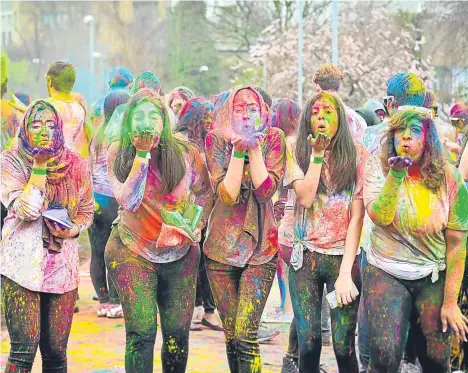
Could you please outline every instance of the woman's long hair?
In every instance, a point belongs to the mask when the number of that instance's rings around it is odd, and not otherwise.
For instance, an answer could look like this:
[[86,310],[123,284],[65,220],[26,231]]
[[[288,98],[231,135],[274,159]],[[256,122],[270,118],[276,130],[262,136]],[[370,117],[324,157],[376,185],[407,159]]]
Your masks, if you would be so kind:
[[380,156],[382,167],[385,173],[389,172],[388,158],[397,156],[394,143],[395,136],[395,132],[401,129],[407,128],[408,125],[415,120],[420,121],[427,130],[426,134],[424,151],[420,163],[420,170],[424,185],[428,188],[433,190],[437,190],[443,182],[445,176],[444,171],[445,159],[443,155],[442,148],[433,120],[424,113],[415,108],[411,108],[397,113],[390,119],[388,130],[382,141],[382,150]]
[[184,152],[191,149],[188,143],[174,138],[171,132],[170,119],[166,108],[164,104],[156,93],[148,89],[143,89],[135,94],[128,103],[127,108],[123,116],[120,141],[116,159],[114,166],[114,172],[119,181],[123,183],[127,178],[133,165],[134,159],[136,154],[136,150],[131,140],[132,132],[132,127],[131,120],[133,112],[137,105],[147,102],[153,104],[160,114],[163,119],[163,128],[160,141],[157,147],[151,150],[152,158],[156,160],[158,169],[161,175],[161,187],[159,192],[163,194],[172,192],[175,187],[180,183],[186,171],[184,156]]
[[343,191],[349,191],[353,190],[357,179],[357,171],[356,162],[357,152],[349,129],[344,106],[339,98],[335,95],[329,92],[322,91],[308,100],[302,112],[296,146],[296,158],[300,167],[305,174],[308,169],[312,152],[312,147],[307,140],[308,136],[312,134],[311,119],[312,108],[315,103],[322,98],[331,102],[337,110],[339,123],[337,132],[331,143],[331,152],[328,165],[331,179],[331,188],[334,190],[328,190],[321,176],[318,188],[318,193],[339,193]]
[[176,132],[182,132],[187,131],[189,141],[196,145],[202,153],[205,148],[204,145],[207,131],[204,125],[204,120],[207,115],[211,115],[214,106],[208,101],[201,97],[194,97],[185,103],[180,113],[178,125]]

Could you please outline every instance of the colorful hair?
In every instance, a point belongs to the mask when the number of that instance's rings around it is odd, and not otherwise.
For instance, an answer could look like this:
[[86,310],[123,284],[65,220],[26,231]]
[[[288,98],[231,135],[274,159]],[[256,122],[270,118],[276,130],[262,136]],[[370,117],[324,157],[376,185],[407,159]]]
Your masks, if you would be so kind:
[[180,97],[185,101],[187,101],[194,96],[193,92],[188,88],[183,86],[179,86],[172,90],[170,94],[169,95],[168,105],[171,106],[172,102],[175,98],[179,96]]
[[53,88],[60,92],[67,93],[71,93],[73,89],[75,83],[76,77],[76,71],[72,64],[65,61],[58,60],[60,61],[56,61],[49,66],[46,76],[51,79],[51,83]]
[[216,121],[219,114],[224,104],[227,100],[230,94],[230,91],[224,91],[216,95],[216,96],[213,101],[212,100],[213,104],[212,121],[213,121],[212,128],[216,128]]
[[412,106],[421,106],[424,101],[426,89],[425,88],[424,81],[415,74],[407,72],[400,72],[390,78],[387,82],[387,95],[395,97],[397,106],[411,105]]
[[207,115],[211,115],[213,109],[213,105],[203,97],[193,97],[185,103],[181,111],[178,126],[176,132],[188,131],[188,140],[197,145],[200,151],[204,152],[205,147],[204,144],[207,131],[204,125],[204,120]]
[[434,91],[427,89],[425,94],[424,101],[422,105],[422,107],[429,108],[435,105],[436,101],[436,97]]
[[109,79],[108,86],[109,84],[109,89],[120,89],[127,88],[133,81],[133,74],[127,68],[123,67],[118,67],[111,71],[109,75]]
[[296,102],[288,98],[284,98],[279,100],[273,105],[272,109],[271,126],[280,128],[284,132],[286,136],[292,136],[296,131],[299,122],[301,111],[300,107]]
[[131,89],[131,93],[134,94],[140,90],[146,88],[152,90],[161,94],[161,84],[159,78],[152,72],[148,71],[141,73],[136,77],[134,81]]
[[163,120],[163,128],[160,141],[157,147],[151,150],[152,158],[156,160],[157,164],[157,168],[161,174],[161,187],[159,192],[163,194],[171,192],[181,181],[186,171],[184,153],[191,149],[190,145],[186,142],[173,137],[171,130],[169,115],[165,106],[158,94],[148,89],[143,89],[135,94],[128,103],[122,121],[121,133],[119,146],[114,167],[114,172],[119,181],[123,183],[127,178],[132,168],[136,152],[131,139],[133,133],[131,120],[134,109],[140,104],[148,102],[152,104],[159,112]]
[[45,101],[39,100],[29,107],[24,115],[18,136],[20,144],[18,148],[23,150],[30,155],[35,155],[38,151],[34,144],[30,144],[27,134],[28,126],[33,120],[36,114],[41,111],[50,110],[54,115],[56,126],[54,133],[53,143],[49,151],[52,154],[57,152],[63,148],[65,142],[63,132],[63,123],[57,111],[53,105]]
[[423,182],[426,187],[433,190],[437,190],[444,181],[444,171],[445,159],[443,155],[442,148],[437,132],[436,127],[432,119],[422,112],[414,108],[411,108],[397,113],[391,117],[387,133],[382,140],[381,162],[385,173],[389,172],[388,158],[397,156],[394,143],[395,132],[401,129],[407,128],[410,124],[416,120],[420,121],[425,129],[427,129],[425,141],[425,148],[421,159],[420,170]]
[[356,149],[349,128],[345,111],[344,106],[338,96],[329,92],[323,91],[318,93],[307,101],[301,115],[299,130],[297,135],[296,154],[297,161],[304,174],[307,173],[310,162],[310,157],[312,153],[312,148],[307,139],[309,135],[313,135],[311,127],[311,119],[312,108],[315,103],[322,98],[327,100],[333,104],[337,110],[339,123],[337,132],[331,143],[330,169],[331,183],[334,189],[329,192],[321,176],[318,188],[318,193],[326,193],[328,192],[339,193],[343,191],[351,191],[355,186],[357,178],[356,163]]
[[340,88],[341,83],[344,79],[343,75],[341,71],[338,66],[330,63],[327,63],[320,66],[315,72],[313,78],[313,82],[319,85],[322,90],[328,91],[337,92]]

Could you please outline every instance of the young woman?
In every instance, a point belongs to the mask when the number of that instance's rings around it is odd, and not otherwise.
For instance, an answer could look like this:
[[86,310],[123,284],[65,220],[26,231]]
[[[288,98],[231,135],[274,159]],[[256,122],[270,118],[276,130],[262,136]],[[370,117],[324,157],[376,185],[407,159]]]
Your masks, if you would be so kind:
[[92,173],[95,204],[95,209],[94,220],[88,231],[91,247],[91,258],[90,271],[92,282],[100,303],[97,312],[97,317],[119,318],[123,317],[123,313],[117,293],[110,277],[106,275],[106,268],[104,258],[104,253],[107,241],[111,233],[113,221],[117,218],[118,210],[118,204],[113,194],[108,175],[107,160],[108,143],[105,134],[108,125],[113,113],[118,106],[124,104],[130,99],[130,95],[124,90],[116,90],[109,93],[104,100],[104,122],[97,130],[90,143],[89,158],[90,168]]
[[251,87],[243,87],[231,93],[220,114],[220,127],[208,133],[206,140],[206,156],[209,169],[216,186],[216,202],[209,221],[204,247],[208,275],[224,329],[229,366],[232,373],[261,372],[261,361],[257,335],[261,316],[275,275],[277,258],[277,228],[274,217],[272,198],[282,180],[284,169],[284,134],[278,129],[268,127],[268,110],[260,94]]
[[310,99],[303,109],[296,144],[289,142],[287,152],[286,183],[292,185],[297,196],[295,210],[294,239],[289,276],[291,296],[297,328],[300,352],[300,372],[318,372],[322,345],[321,326],[321,310],[323,290],[326,283],[328,292],[336,291],[338,307],[331,311],[333,345],[340,373],[347,372],[358,373],[358,365],[355,350],[355,333],[359,300],[354,289],[360,289],[361,281],[356,257],[364,214],[362,195],[364,167],[368,152],[360,145],[354,144],[348,126],[344,107],[338,97],[323,91]]
[[179,86],[172,90],[168,96],[168,106],[170,109],[171,121],[174,131],[177,127],[177,124],[179,120],[180,116],[181,110],[185,103],[194,96],[193,92],[187,87]]
[[[114,142],[108,149],[108,170],[113,193],[121,208],[118,224],[114,226],[107,244],[105,254],[106,265],[118,292],[124,314],[127,339],[125,361],[126,373],[144,373],[153,371],[153,358],[157,324],[157,315],[159,310],[163,339],[161,358],[164,372],[184,372],[187,365],[189,329],[194,308],[196,281],[200,256],[198,244],[200,233],[211,211],[213,195],[207,170],[203,160],[196,148],[172,137],[169,117],[166,109],[158,94],[147,89],[143,89],[134,95],[128,103],[123,119],[120,142]],[[203,215],[197,225],[194,213],[189,216],[189,224],[196,225],[188,232],[163,219],[162,213],[179,213],[184,216],[194,204],[203,208]]]
[[[67,372],[66,350],[71,326],[79,279],[78,235],[92,223],[93,212],[92,179],[85,160],[64,146],[62,121],[52,104],[37,100],[25,113],[19,135],[19,148],[2,153],[1,201],[9,210],[2,232],[2,240],[0,250],[0,269],[2,285],[2,298],[11,345],[9,359],[4,372],[31,372],[38,345],[41,351],[43,372]],[[69,227],[43,217],[44,211],[51,209],[62,209],[63,218],[70,221]]]
[[444,160],[436,129],[427,108],[409,108],[398,113],[391,118],[386,141],[380,155],[370,159],[366,168],[366,177],[364,195],[366,209],[373,222],[370,245],[367,254],[368,265],[364,273],[364,299],[369,319],[370,361],[367,372],[397,372],[406,342],[410,324],[418,357],[424,373],[439,373],[451,371],[449,365],[452,332],[465,340],[468,332],[467,319],[462,315],[457,303],[464,267],[466,252],[466,232],[468,228],[468,192],[459,171]]
[[[185,103],[181,111],[180,118],[175,136],[187,140],[196,146],[205,160],[205,139],[207,134],[211,128],[211,114],[214,106],[208,101],[201,97],[194,97]],[[215,303],[207,275],[205,263],[206,259],[203,250],[203,245],[207,229],[203,229],[200,243],[201,251],[199,270],[197,281],[196,303],[196,307],[203,307],[203,311],[195,313],[191,328],[192,331],[200,331],[201,327],[197,326],[194,322],[201,320],[201,324],[216,331],[223,331],[215,315]]]

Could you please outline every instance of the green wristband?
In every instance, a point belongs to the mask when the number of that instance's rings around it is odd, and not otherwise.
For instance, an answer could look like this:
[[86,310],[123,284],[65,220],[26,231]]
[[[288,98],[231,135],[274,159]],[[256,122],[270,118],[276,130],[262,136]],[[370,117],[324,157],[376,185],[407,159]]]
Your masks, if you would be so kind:
[[407,171],[400,172],[396,171],[392,168],[390,168],[390,173],[395,177],[399,179],[403,179],[407,174]]
[[316,164],[322,164],[324,159],[324,157],[317,157],[313,156],[312,162]]
[[244,152],[239,152],[235,151],[234,150],[233,155],[234,158],[245,159],[245,157],[246,153]]
[[149,151],[145,151],[137,150],[137,156],[140,158],[146,159],[150,159],[151,157],[150,158],[150,153]]
[[44,168],[32,168],[32,174],[39,175],[43,176],[47,174],[47,170]]

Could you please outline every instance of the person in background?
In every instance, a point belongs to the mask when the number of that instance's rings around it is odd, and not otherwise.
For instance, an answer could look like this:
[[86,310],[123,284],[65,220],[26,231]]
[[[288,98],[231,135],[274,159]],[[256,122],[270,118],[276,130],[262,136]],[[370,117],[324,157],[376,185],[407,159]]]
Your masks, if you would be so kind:
[[[147,72],[140,73],[135,79],[130,90],[130,95],[133,95],[143,89],[148,89],[154,92],[160,96],[162,95],[161,84],[159,79],[153,72],[145,71]],[[105,131],[105,135],[108,143],[109,144],[120,139],[120,133],[122,124],[123,116],[127,108],[126,104],[122,104],[115,109]]]
[[174,131],[176,129],[180,114],[182,108],[187,101],[194,96],[193,92],[189,88],[182,86],[180,86],[173,89],[168,96],[168,106],[170,109],[172,114],[171,119],[172,125]]
[[231,92],[232,91],[224,91],[214,96],[209,100],[211,100],[213,104],[212,119],[212,129],[216,129],[218,125],[217,120],[220,113],[224,104],[228,98]]
[[374,126],[375,126],[381,123],[377,115],[373,110],[364,108],[358,108],[357,110],[356,108],[356,113],[360,115],[366,122],[367,126],[367,128]]
[[[49,102],[38,100],[25,113],[19,134],[18,148],[3,152],[1,158],[1,201],[9,210],[2,231],[2,240],[0,244],[0,268],[2,287],[2,299],[11,346],[5,373],[31,372],[38,346],[42,356],[42,372],[67,373],[67,345],[71,327],[79,280],[78,236],[92,223],[93,213],[92,180],[86,161],[65,146],[62,122],[58,112]],[[42,216],[46,210],[62,208],[67,220],[67,226]]]
[[130,89],[133,83],[134,77],[130,70],[124,67],[119,67],[112,70],[109,75],[108,88],[108,92],[119,90],[125,90],[128,94],[130,91]]
[[100,303],[97,312],[97,317],[119,318],[123,317],[123,313],[115,286],[106,270],[104,255],[105,248],[112,229],[112,224],[117,217],[119,206],[114,196],[109,179],[107,165],[107,152],[109,144],[106,143],[105,130],[115,109],[119,106],[126,103],[130,99],[130,95],[124,90],[113,90],[108,93],[104,100],[104,123],[100,126],[90,142],[89,159],[89,163],[93,179],[93,185],[95,204],[94,220],[88,231],[89,239],[91,247],[91,254],[90,273],[92,282]]
[[272,199],[282,179],[284,171],[284,135],[281,130],[269,127],[268,110],[261,95],[253,87],[241,87],[231,93],[216,121],[221,124],[207,134],[205,148],[208,167],[215,184],[216,200],[208,225],[204,248],[208,276],[225,332],[226,351],[231,373],[252,373],[261,371],[261,362],[258,336],[260,321],[275,275],[277,262],[277,228],[275,220]]
[[454,152],[458,155],[461,151],[461,143],[463,142],[463,138],[468,135],[468,106],[461,104],[455,104],[450,111],[450,119],[452,126],[456,132],[456,142],[448,145],[451,149]]
[[[327,91],[336,94],[342,89],[344,77],[338,66],[328,63],[320,66],[314,73],[313,80],[315,86],[316,92]],[[356,113],[353,109],[345,105],[345,109],[349,128],[354,142],[362,143],[364,132],[367,126],[363,118]]]
[[211,129],[212,121],[211,117],[213,109],[213,105],[203,97],[193,97],[186,102],[181,110],[178,125],[175,131],[176,136],[184,140],[189,140],[189,132],[191,135],[191,141],[195,143],[204,154],[204,140],[207,134]]
[[444,159],[441,146],[430,110],[422,107],[402,108],[391,117],[381,153],[369,159],[365,173],[364,200],[367,212],[373,223],[367,255],[368,264],[364,273],[363,299],[368,312],[370,357],[367,373],[387,372],[394,373],[398,371],[407,341],[410,326],[418,358],[424,373],[444,373],[450,371],[451,333],[466,341],[468,333],[467,321],[456,304],[464,271],[468,225],[468,210],[466,206],[468,191],[458,170]]
[[383,120],[387,117],[388,117],[387,111],[383,103],[378,100],[374,99],[370,99],[365,103],[363,107],[364,109],[368,109],[372,111],[377,115],[379,122],[385,121]]
[[[189,330],[194,308],[200,251],[198,245],[201,232],[211,211],[213,196],[210,180],[205,164],[196,147],[187,142],[176,139],[172,135],[167,109],[157,93],[148,89],[141,89],[128,102],[122,123],[121,140],[110,145],[108,152],[108,171],[113,193],[120,206],[119,220],[113,228],[105,250],[106,265],[119,295],[125,320],[126,338],[125,368],[127,373],[152,372],[158,314],[163,338],[161,356],[163,372],[185,372],[189,350]],[[186,222],[192,226],[190,232],[168,222],[164,217],[177,212],[183,216],[190,215]],[[195,209],[198,213],[189,213]]]

